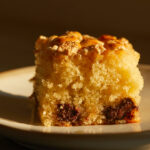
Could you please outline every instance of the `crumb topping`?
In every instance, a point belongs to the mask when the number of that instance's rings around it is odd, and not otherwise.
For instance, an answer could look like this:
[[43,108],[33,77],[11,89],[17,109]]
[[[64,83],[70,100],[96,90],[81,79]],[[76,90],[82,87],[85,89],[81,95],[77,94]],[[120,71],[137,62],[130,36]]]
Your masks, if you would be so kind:
[[62,35],[58,36],[54,35],[49,37],[41,36],[40,36],[36,42],[35,49],[37,50],[34,52],[37,52],[41,50],[49,50],[52,52],[62,53],[69,56],[77,54],[83,52],[86,54],[87,53],[90,51],[94,51],[98,53],[98,54],[102,54],[104,51],[109,50],[118,50],[122,49],[123,50],[127,49],[127,48],[129,44],[128,40],[127,40],[124,38],[117,39],[115,36],[107,35],[103,35],[98,39],[94,37],[87,35],[82,35],[81,33],[73,31],[69,31]]
[[128,49],[129,45],[130,47],[131,45],[128,41],[127,39],[123,38],[117,39],[117,37],[109,35],[103,35],[98,39],[104,43],[104,47],[107,49],[112,50],[124,50]]

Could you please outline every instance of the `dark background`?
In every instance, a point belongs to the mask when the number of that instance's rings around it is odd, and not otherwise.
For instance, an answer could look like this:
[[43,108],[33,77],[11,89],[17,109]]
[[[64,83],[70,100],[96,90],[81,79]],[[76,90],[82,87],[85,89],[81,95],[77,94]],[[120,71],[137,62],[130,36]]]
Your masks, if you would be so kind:
[[33,50],[35,41],[39,35],[45,35],[49,36],[53,34],[61,34],[68,30],[77,30],[83,33],[93,35],[98,37],[102,34],[111,34],[116,35],[119,37],[123,36],[127,38],[132,42],[135,49],[141,53],[141,58],[140,63],[150,63],[150,57],[149,59],[150,51],[150,0],[102,0],[51,0],[31,0],[23,0],[4,0],[0,2],[0,71],[26,66],[33,65],[34,61]]

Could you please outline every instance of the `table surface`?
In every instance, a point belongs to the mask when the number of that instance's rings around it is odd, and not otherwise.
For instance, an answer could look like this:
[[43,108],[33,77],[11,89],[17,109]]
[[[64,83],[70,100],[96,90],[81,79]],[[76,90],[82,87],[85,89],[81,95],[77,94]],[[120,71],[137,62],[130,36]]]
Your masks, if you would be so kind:
[[[6,138],[1,135],[0,136],[0,149],[5,150],[29,150],[29,149],[22,146],[14,142],[9,139]],[[150,144],[148,145],[146,145],[142,147],[140,147],[137,149],[135,150],[150,150]],[[56,148],[50,148],[50,150],[59,150]]]
[[27,150],[29,149],[25,148],[24,147],[19,145],[4,137],[0,135],[0,149],[5,150]]
[[[0,150],[30,150],[30,149],[16,143],[12,141],[12,140],[5,137],[0,134]],[[57,148],[51,147],[50,150],[65,150],[63,148],[61,149],[62,148]]]

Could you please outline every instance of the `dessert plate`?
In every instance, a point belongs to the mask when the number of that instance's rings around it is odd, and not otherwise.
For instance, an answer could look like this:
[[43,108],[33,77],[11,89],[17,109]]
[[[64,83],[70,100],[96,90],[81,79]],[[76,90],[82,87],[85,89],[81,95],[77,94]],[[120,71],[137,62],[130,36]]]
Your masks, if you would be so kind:
[[53,147],[74,148],[74,149],[79,148],[93,149],[106,148],[114,148],[112,149],[123,148],[121,149],[137,147],[150,143],[150,87],[150,65],[141,65],[139,66],[144,79],[145,83],[143,91],[141,93],[142,98],[140,108],[141,123],[137,123],[117,125],[103,125],[87,126],[65,127],[58,127],[54,126],[50,127],[45,127],[40,124],[34,117],[34,102],[28,99],[32,92],[32,84],[29,80],[34,76],[34,67],[27,67],[10,71],[4,72],[0,74],[0,133],[9,138],[31,148],[40,149]]

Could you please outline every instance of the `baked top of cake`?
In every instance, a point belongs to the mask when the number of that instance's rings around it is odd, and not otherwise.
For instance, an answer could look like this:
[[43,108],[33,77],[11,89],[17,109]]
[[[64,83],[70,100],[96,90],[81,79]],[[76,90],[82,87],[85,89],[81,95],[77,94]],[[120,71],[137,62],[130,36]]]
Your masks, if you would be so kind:
[[40,36],[36,42],[35,47],[35,58],[36,70],[34,86],[34,96],[37,102],[38,112],[42,123],[47,126],[54,125],[66,126],[77,125],[112,124],[134,122],[139,121],[138,108],[140,100],[139,94],[143,86],[143,79],[137,66],[140,57],[139,53],[135,51],[127,39],[123,38],[118,39],[117,37],[108,35],[102,35],[99,39],[88,35],[82,35],[80,32],[69,31],[64,34],[59,36],[54,35],[49,37]]
[[[81,33],[77,32],[69,32],[69,31],[64,34],[65,35],[58,36],[54,35],[49,37],[41,36],[39,38],[36,42],[35,49],[36,47],[36,51],[34,52],[38,52],[40,50],[48,49],[53,52],[56,53],[60,53],[65,55],[72,56],[70,55],[82,54],[82,53],[86,55],[86,54],[91,52],[92,51],[96,52],[98,54],[103,54],[103,55],[109,50],[116,50],[114,51],[120,50],[124,50],[128,51],[129,50],[133,50],[132,46],[127,39],[123,38],[118,39],[114,36],[108,35],[103,35],[99,38],[98,39],[94,37],[87,35],[82,35]],[[137,53],[136,52],[138,58],[139,57]]]

